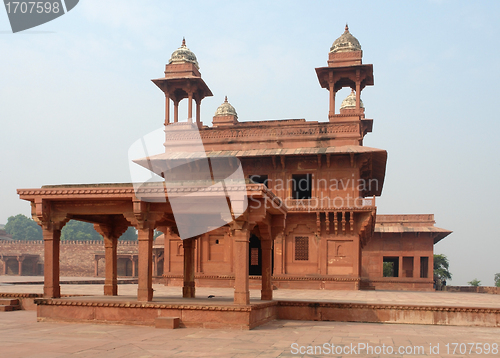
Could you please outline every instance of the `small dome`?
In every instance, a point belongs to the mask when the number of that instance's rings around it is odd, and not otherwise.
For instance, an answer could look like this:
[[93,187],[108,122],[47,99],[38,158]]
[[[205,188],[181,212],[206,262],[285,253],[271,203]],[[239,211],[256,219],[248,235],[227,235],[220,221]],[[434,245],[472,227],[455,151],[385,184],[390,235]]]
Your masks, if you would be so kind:
[[342,52],[359,51],[361,50],[361,46],[358,40],[350,33],[347,24],[344,33],[338,38],[334,42],[331,48],[330,47],[330,52]]
[[[340,110],[345,109],[355,109],[356,107],[356,94],[353,89],[350,94],[342,101],[340,108]],[[360,98],[360,108],[364,108],[364,106],[362,101]]]
[[183,39],[181,47],[180,47],[172,53],[171,57],[169,61],[169,64],[175,63],[179,63],[188,62],[193,63],[198,69],[199,67],[196,57],[194,53],[186,47],[185,39]]
[[236,117],[237,119],[237,114],[235,108],[227,101],[227,97],[226,95],[224,103],[221,104],[218,108],[215,113],[215,116],[227,116],[232,115]]

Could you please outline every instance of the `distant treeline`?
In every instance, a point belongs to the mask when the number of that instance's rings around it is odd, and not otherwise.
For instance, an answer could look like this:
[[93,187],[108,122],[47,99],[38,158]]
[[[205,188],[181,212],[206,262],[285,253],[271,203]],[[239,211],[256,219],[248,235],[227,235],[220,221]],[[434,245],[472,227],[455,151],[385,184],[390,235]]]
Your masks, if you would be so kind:
[[[6,225],[5,226],[5,231],[15,240],[42,240],[43,238],[41,227],[33,220],[19,213],[18,215],[9,217]],[[74,220],[70,220],[63,228],[61,231],[61,240],[87,241],[103,239],[101,235],[97,233],[93,226],[93,224]],[[125,233],[120,238],[120,240],[137,240],[137,233],[134,227],[129,227]]]

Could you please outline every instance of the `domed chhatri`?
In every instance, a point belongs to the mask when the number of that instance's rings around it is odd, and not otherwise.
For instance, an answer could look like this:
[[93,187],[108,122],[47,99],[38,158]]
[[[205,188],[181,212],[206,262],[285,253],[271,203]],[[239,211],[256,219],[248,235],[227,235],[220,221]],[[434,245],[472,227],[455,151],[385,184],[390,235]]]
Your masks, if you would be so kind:
[[188,62],[193,63],[199,70],[199,65],[197,61],[197,59],[195,55],[186,45],[185,39],[183,37],[182,45],[178,49],[173,52],[169,61],[169,64],[176,63],[181,63]]
[[226,95],[225,100],[218,108],[215,113],[215,116],[230,116],[228,115],[235,116],[237,119],[237,114],[235,109],[228,101]]
[[[347,109],[356,109],[356,94],[354,90],[352,90],[350,94],[342,101],[340,108],[340,110]],[[364,108],[364,106],[362,101],[360,98],[360,108]]]
[[331,48],[330,47],[330,52],[336,53],[340,52],[361,51],[361,46],[359,42],[349,31],[348,25],[346,23],[345,31],[340,37],[335,40]]

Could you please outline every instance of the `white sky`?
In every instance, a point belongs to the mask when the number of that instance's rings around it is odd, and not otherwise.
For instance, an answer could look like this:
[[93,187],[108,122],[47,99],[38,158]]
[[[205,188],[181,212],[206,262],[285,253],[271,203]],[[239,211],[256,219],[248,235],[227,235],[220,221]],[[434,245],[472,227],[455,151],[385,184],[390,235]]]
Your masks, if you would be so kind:
[[[497,227],[500,167],[497,135],[500,129],[497,107],[499,75],[500,2],[496,1],[271,1],[180,1],[82,0],[71,12],[45,25],[12,35],[6,13],[0,9],[0,223],[6,223],[8,217],[20,213],[30,215],[29,203],[19,200],[16,188],[36,188],[46,184],[114,182],[130,182],[127,152],[133,141],[163,125],[164,95],[149,79],[161,77],[171,53],[179,47],[183,36],[198,59],[202,76],[215,95],[202,102],[202,120],[209,125],[216,109],[227,94],[241,121],[290,118],[327,121],[328,92],[319,86],[314,68],[325,66],[330,45],[343,31],[346,22],[362,45],[365,63],[374,63],[375,86],[366,88],[362,94],[367,117],[375,119],[373,133],[367,135],[365,145],[388,150],[389,155],[383,195],[377,202],[379,213],[434,213],[438,226],[455,232],[435,247],[435,253],[445,253],[450,259],[454,285],[463,285],[476,277],[485,285],[492,285],[494,273],[500,272],[500,242]],[[338,98],[342,99],[349,93],[345,88]]]

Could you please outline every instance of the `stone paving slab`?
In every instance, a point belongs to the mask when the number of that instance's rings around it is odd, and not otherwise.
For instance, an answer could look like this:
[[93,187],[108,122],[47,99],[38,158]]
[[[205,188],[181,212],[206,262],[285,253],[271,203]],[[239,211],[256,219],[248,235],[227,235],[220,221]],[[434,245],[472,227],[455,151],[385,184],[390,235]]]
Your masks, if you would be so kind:
[[[5,357],[183,357],[365,357],[413,357],[420,356],[447,357],[500,356],[500,353],[487,355],[469,354],[460,354],[459,347],[455,355],[447,353],[446,343],[453,351],[453,343],[463,343],[500,344],[500,332],[498,328],[379,324],[359,323],[296,321],[274,321],[250,331],[212,330],[185,328],[173,330],[162,330],[151,327],[144,327],[104,324],[36,322],[36,312],[31,311],[0,312],[0,356]],[[350,349],[351,345],[356,348],[360,344],[370,345],[374,352],[356,350],[355,354],[330,354],[324,348],[326,344],[331,350],[331,344],[340,345],[341,349]],[[423,354],[376,354],[376,349],[383,349],[383,343],[387,352],[391,346],[395,351],[400,347],[413,350],[417,347],[423,347]],[[308,346],[319,347],[324,350],[316,349],[316,354],[301,354],[299,350],[307,353]],[[430,352],[431,346],[436,354]]]

